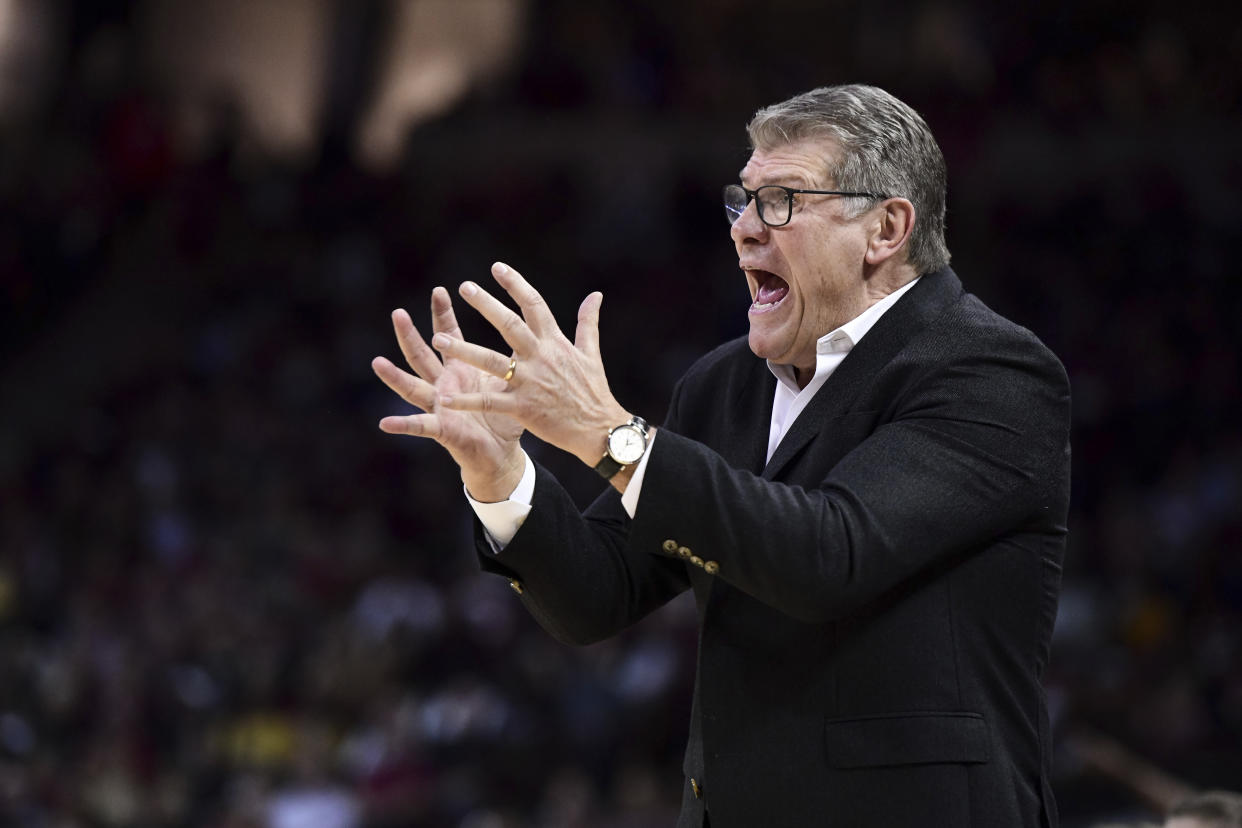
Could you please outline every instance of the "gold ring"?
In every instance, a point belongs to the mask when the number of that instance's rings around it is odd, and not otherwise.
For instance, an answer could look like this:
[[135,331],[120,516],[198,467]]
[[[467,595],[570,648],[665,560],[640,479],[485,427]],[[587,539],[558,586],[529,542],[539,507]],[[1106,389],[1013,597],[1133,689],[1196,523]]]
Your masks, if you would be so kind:
[[514,375],[517,364],[516,358],[511,358],[507,371],[502,378],[506,383],[510,381]]

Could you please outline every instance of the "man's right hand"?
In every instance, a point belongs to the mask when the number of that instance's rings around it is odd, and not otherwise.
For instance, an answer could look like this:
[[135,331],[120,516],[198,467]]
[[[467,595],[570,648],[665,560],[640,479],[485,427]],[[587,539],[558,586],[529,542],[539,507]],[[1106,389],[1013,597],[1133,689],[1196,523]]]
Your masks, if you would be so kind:
[[[382,356],[372,361],[373,370],[386,385],[405,401],[421,409],[425,413],[383,417],[378,426],[385,432],[430,438],[446,448],[460,468],[463,482],[472,497],[483,502],[506,500],[521,480],[526,461],[518,442],[524,430],[514,418],[493,412],[456,411],[438,406],[435,399],[440,395],[504,390],[505,382],[459,359],[447,357],[444,361],[427,345],[404,309],[396,309],[392,315],[395,333],[402,353],[415,374],[410,374]],[[441,333],[455,339],[463,338],[447,290],[437,286],[432,292],[431,303],[433,333]]]

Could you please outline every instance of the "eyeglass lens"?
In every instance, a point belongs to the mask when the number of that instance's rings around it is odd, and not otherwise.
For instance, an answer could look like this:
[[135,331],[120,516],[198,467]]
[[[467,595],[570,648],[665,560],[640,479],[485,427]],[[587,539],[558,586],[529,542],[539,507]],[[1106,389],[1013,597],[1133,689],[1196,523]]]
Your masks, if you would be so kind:
[[[766,185],[754,191],[760,219],[770,225],[780,225],[789,221],[790,215],[791,200],[789,192],[780,186]],[[724,200],[727,220],[732,226],[745,210],[750,199],[745,189],[738,185],[729,185],[724,188]]]

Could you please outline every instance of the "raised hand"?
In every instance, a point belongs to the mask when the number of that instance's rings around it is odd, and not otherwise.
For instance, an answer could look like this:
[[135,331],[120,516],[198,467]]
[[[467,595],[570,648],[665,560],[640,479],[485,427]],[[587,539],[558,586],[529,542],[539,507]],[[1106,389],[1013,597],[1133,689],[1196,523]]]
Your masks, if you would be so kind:
[[[383,357],[376,357],[371,364],[378,377],[401,398],[422,410],[421,414],[384,417],[379,424],[380,429],[388,433],[430,438],[446,448],[461,469],[462,479],[471,495],[481,501],[496,501],[506,499],[520,481],[526,463],[518,442],[524,428],[515,419],[500,412],[450,409],[438,404],[438,396],[501,392],[505,386],[504,381],[451,354],[446,354],[443,362],[425,342],[405,310],[397,308],[391,316],[401,353],[415,374],[410,374]],[[436,287],[431,296],[432,326],[435,338],[460,341],[462,336],[447,289]]]
[[[492,275],[520,307],[520,316],[473,282],[462,283],[460,295],[495,327],[513,351],[511,357],[443,333],[433,337],[432,346],[444,355],[446,364],[454,360],[465,362],[489,376],[490,381],[475,388],[455,390],[436,384],[438,410],[453,410],[488,417],[511,417],[537,437],[573,454],[591,466],[602,457],[607,429],[628,421],[630,416],[610,392],[599,350],[598,323],[602,294],[591,292],[581,304],[573,343],[562,333],[541,295],[516,271],[499,262],[492,267]],[[500,379],[508,374],[512,360],[517,362],[507,383]]]

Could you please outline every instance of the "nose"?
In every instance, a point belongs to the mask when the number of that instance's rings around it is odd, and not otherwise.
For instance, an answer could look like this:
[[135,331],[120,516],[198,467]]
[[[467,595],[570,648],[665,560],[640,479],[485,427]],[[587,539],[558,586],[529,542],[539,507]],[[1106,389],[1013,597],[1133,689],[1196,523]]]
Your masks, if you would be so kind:
[[752,198],[744,210],[731,227],[730,234],[735,246],[741,249],[747,241],[758,243],[763,243],[769,230],[768,226],[759,218],[757,202]]

